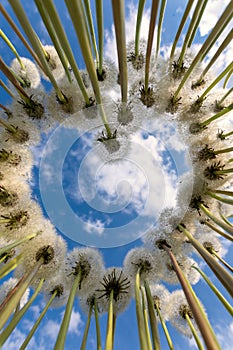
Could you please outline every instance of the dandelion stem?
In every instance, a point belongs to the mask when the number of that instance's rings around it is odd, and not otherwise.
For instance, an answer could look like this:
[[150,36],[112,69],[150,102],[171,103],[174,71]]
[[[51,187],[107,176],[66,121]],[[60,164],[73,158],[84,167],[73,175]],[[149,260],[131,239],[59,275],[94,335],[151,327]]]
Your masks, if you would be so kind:
[[156,53],[156,59],[158,56],[160,48],[161,36],[163,20],[166,6],[167,0],[163,0],[161,1],[160,10],[158,23],[157,36]]
[[233,273],[233,268],[222,258],[218,255],[216,251],[212,250],[211,254],[212,253],[215,257],[216,256],[219,261],[228,269]]
[[17,98],[16,97],[6,85],[1,79],[0,81],[0,85],[12,98],[16,100]]
[[207,4],[208,0],[204,0],[203,2],[202,0],[202,6],[200,10],[199,14],[194,27],[190,38],[188,44],[188,48],[190,48],[194,39],[195,36],[200,22],[202,18],[203,14]]
[[56,341],[55,345],[54,350],[63,350],[64,348],[67,333],[71,317],[71,315],[75,298],[77,289],[80,283],[82,273],[81,269],[77,275],[76,275],[72,286],[70,292],[68,300],[66,306],[65,312]]
[[145,298],[143,289],[141,287],[141,294],[142,306],[144,322],[146,333],[147,342],[148,346],[148,350],[152,350],[152,345],[151,340],[150,331],[148,323],[148,316],[145,302]]
[[98,44],[99,52],[97,57],[99,57],[98,63],[97,68],[98,66],[98,72],[101,77],[103,72],[102,70],[103,68],[103,55],[104,37],[104,32],[103,13],[103,1],[101,0],[97,0],[95,1],[96,5],[96,16],[97,20],[98,36]]
[[158,315],[164,332],[168,345],[168,346],[170,350],[174,350],[174,347],[168,330],[166,325],[164,321],[161,313],[159,307],[156,306],[156,311]]
[[205,121],[201,123],[200,122],[200,127],[204,128],[204,127],[208,126],[211,122],[219,118],[227,113],[233,109],[233,103],[231,104],[227,107],[225,108],[221,111],[213,116],[209,118]]
[[217,199],[217,200],[230,205],[233,205],[233,198],[232,200],[228,198],[226,198],[216,195],[212,192],[208,190],[207,192],[206,190],[206,194],[215,199]]
[[100,329],[98,313],[98,309],[97,304],[95,299],[94,301],[94,308],[95,322],[96,328],[97,346],[97,350],[101,350],[102,348],[101,336]]
[[90,305],[87,319],[84,332],[83,333],[82,344],[81,342],[80,350],[85,350],[86,348],[87,339],[89,331],[90,323],[91,322],[92,310],[93,306],[91,305]]
[[90,5],[90,1],[88,0],[84,0],[85,11],[87,19],[90,35],[93,48],[95,54],[97,67],[98,67],[99,63],[99,55],[98,53],[96,41],[94,27],[93,23],[91,10]]
[[106,337],[105,350],[112,350],[113,348],[113,302],[114,290],[112,289],[109,296],[109,300],[108,315],[107,329],[106,333]]
[[233,237],[229,235],[228,235],[222,231],[220,230],[216,227],[210,223],[206,220],[205,223],[206,225],[217,233],[224,237],[225,238],[233,242]]
[[233,68],[232,68],[227,75],[223,84],[223,88],[226,88],[227,84],[233,73]]
[[[23,253],[19,254],[19,255],[12,259],[7,263],[0,269],[0,279],[4,278],[4,277],[16,268],[24,258],[24,257]],[[5,261],[5,256],[4,259]]]
[[231,88],[230,88],[226,94],[221,98],[222,99],[217,102],[221,105],[223,102],[227,97],[228,96],[233,92],[233,87]]
[[9,39],[4,32],[0,29],[0,37],[4,38],[3,39],[9,47],[15,56],[18,61],[20,65],[21,69],[25,71],[25,66],[20,58],[20,57],[16,49]]
[[219,291],[216,287],[202,270],[196,266],[192,265],[194,266],[191,267],[198,271],[203,278],[221,302],[229,313],[233,316],[233,308],[228,302],[225,298]]
[[196,331],[188,314],[189,313],[185,313],[185,318],[189,326],[195,340],[199,350],[204,350],[204,348]]
[[145,0],[139,0],[138,5],[137,18],[136,23],[135,40],[135,58],[137,58],[139,54],[139,50],[140,32],[141,26],[143,13],[145,2]]
[[[0,255],[2,255],[2,254],[7,252],[23,243],[32,239],[38,235],[38,233],[34,233],[36,234],[31,234],[24,237],[15,241],[16,242],[7,245],[2,248],[0,248]],[[1,219],[0,222],[1,223],[2,223]]]
[[41,279],[35,291],[32,296],[29,300],[24,306],[23,308],[16,313],[9,324],[0,335],[0,347],[2,347],[5,342],[11,334],[22,318],[28,310],[38,295],[43,285],[44,281],[44,279]]

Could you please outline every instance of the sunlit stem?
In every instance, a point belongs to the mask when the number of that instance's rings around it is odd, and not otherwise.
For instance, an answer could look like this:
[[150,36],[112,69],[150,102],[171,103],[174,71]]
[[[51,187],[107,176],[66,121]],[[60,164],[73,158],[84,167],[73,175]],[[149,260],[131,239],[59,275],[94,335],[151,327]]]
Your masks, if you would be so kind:
[[198,348],[200,350],[204,350],[204,348],[198,335],[188,314],[189,313],[185,313],[185,318],[189,326],[195,340]]
[[12,98],[16,100],[17,98],[16,97],[6,85],[1,79],[0,81],[0,85]]
[[189,305],[196,322],[201,333],[204,341],[206,345],[207,349],[212,349],[212,350],[216,349],[220,350],[221,348],[216,338],[208,319],[200,303],[189,282],[183,273],[182,270],[177,262],[175,257],[170,249],[163,243],[163,248],[168,254],[183,290]]
[[14,289],[5,300],[0,307],[1,314],[0,325],[0,329],[2,329],[5,324],[14,310],[16,308],[19,301],[22,297],[26,290],[29,286],[34,278],[36,274],[44,262],[43,257],[41,259],[37,261],[33,268],[26,274],[21,279],[14,288]]
[[207,4],[208,0],[204,0],[202,3],[202,6],[197,19],[194,27],[190,38],[188,44],[188,48],[190,48],[194,39],[195,36],[201,20],[205,9]]
[[99,54],[95,57],[99,57],[99,61],[97,66],[99,75],[101,76],[103,72],[102,70],[103,68],[103,56],[104,38],[104,31],[103,12],[103,1],[101,0],[97,0],[95,1],[96,5],[96,16],[97,20],[98,36],[98,44]]
[[148,321],[148,316],[146,307],[144,291],[142,287],[141,289],[141,293],[142,307],[143,312],[144,322],[146,333],[147,342],[148,346],[148,350],[152,350],[152,346],[150,332]]
[[223,88],[226,88],[227,85],[229,80],[230,80],[231,77],[233,73],[233,68],[232,68],[227,75],[223,84]]
[[55,90],[58,98],[60,102],[65,103],[66,103],[66,100],[57,83],[51,71],[48,63],[45,56],[45,51],[44,53],[43,47],[38,37],[32,28],[27,16],[20,2],[20,0],[9,0],[9,2],[15,13],[21,25],[31,44],[36,53],[39,58],[44,70]]
[[218,175],[228,174],[233,172],[233,168],[229,168],[231,169],[224,169],[213,172]]
[[12,116],[12,112],[6,107],[0,103],[0,108],[4,110],[4,111],[8,117]]
[[156,306],[156,311],[158,315],[164,332],[168,345],[168,346],[170,350],[174,350],[174,347],[168,330],[165,322],[160,311],[159,307]]
[[222,110],[218,113],[211,117],[201,123],[200,122],[200,127],[205,127],[209,125],[212,121],[214,121],[219,118],[226,114],[233,109],[233,103],[231,104],[227,107]]
[[4,32],[0,29],[0,37],[4,38],[3,39],[9,47],[15,56],[19,63],[22,70],[25,70],[25,66],[20,58],[20,57],[16,49],[9,39]]
[[16,131],[15,127],[9,123],[5,120],[0,118],[0,125],[2,126],[7,130],[13,133]]
[[233,277],[223,268],[207,250],[203,247],[201,243],[194,238],[192,234],[181,225],[178,225],[180,229],[188,238],[190,242],[206,262],[211,269],[219,280],[224,286],[225,288],[232,297],[233,295]]
[[97,348],[97,350],[101,350],[102,348],[101,336],[100,329],[98,313],[98,309],[97,304],[95,299],[94,302],[94,307],[93,305],[95,318],[96,332]]
[[18,324],[19,322],[28,310],[38,295],[43,285],[44,281],[44,279],[41,279],[35,291],[31,297],[21,310],[18,310],[18,311],[14,316],[9,324],[0,335],[0,347],[1,347],[12,333],[15,328]]
[[[15,241],[16,242],[7,245],[1,248],[0,249],[0,254],[1,256],[4,252],[5,253],[14,248],[25,242],[30,240],[38,235],[38,233],[34,233],[36,234],[31,234],[24,237]],[[0,222],[1,224],[1,219]]]
[[197,54],[194,58],[190,66],[186,72],[175,93],[173,96],[173,99],[176,100],[179,94],[179,93],[188,79],[192,71],[202,58],[204,56],[207,54],[212,44],[216,41],[220,34],[221,29],[223,29],[232,16],[233,8],[233,2],[230,2],[228,6],[225,9],[223,13],[216,24],[207,38],[200,49]]
[[[0,279],[4,278],[6,276],[18,266],[24,258],[23,253],[19,254],[19,255],[12,259],[8,262],[2,267],[0,269]],[[5,257],[4,255],[4,259],[5,261]]]
[[178,28],[175,38],[174,38],[172,47],[170,57],[170,61],[172,62],[174,55],[175,50],[179,39],[182,31],[184,27],[186,21],[189,15],[189,13],[194,2],[194,0],[189,0],[187,4]]
[[166,6],[167,0],[163,0],[161,1],[160,10],[158,24],[157,35],[156,52],[156,59],[158,56],[160,48],[161,36],[161,35],[163,20]]
[[217,217],[203,205],[204,204],[199,203],[199,207],[212,221],[226,231],[231,235],[233,235],[233,228],[228,224],[221,220]]
[[202,80],[212,66],[215,62],[217,59],[228,45],[229,45],[233,38],[233,28],[228,34],[216,52],[206,67],[203,71],[199,80]]
[[219,256],[215,250],[211,250],[211,254],[215,256],[224,266],[232,272],[233,272],[233,268],[222,258]]
[[125,5],[123,0],[120,0],[116,1],[112,0],[112,6],[114,22],[116,37],[118,60],[120,78],[121,92],[121,98],[123,103],[127,103],[128,91],[128,81],[127,58],[126,49],[125,26],[125,12],[124,7]]
[[182,47],[178,62],[178,65],[181,67],[183,63],[185,54],[187,49],[188,43],[190,39],[191,35],[193,31],[201,9],[203,0],[198,0],[193,14],[186,34]]
[[226,224],[233,228],[233,224],[228,220],[227,219],[223,214],[221,211],[221,207],[219,207],[219,212],[220,216],[224,221]]
[[136,23],[135,40],[135,57],[137,58],[139,54],[139,48],[140,34],[142,19],[144,9],[145,1],[146,0],[139,0],[138,5],[137,18]]
[[56,340],[56,344],[55,345],[54,350],[63,350],[64,348],[66,338],[69,325],[74,302],[78,286],[79,286],[82,274],[82,273],[81,269],[78,274],[75,277],[69,296],[66,306],[65,312],[63,318],[58,335]]
[[143,350],[147,350],[147,343],[145,326],[144,321],[143,312],[141,303],[140,290],[140,268],[139,268],[136,274],[135,285],[135,295],[136,311],[138,328],[138,332],[140,344],[140,349]]
[[[51,296],[43,310],[38,318],[34,324],[32,328],[21,346],[19,350],[23,350],[26,349],[26,348],[33,336],[40,324],[45,315],[53,301],[57,294],[57,291],[54,291]],[[41,284],[41,281],[40,282]]]
[[216,287],[202,270],[196,266],[192,265],[194,266],[191,267],[198,271],[203,278],[218,298],[229,313],[233,316],[233,308],[228,302],[225,298],[219,291]]
[[90,106],[90,101],[84,84],[80,74],[79,71],[77,64],[65,32],[56,9],[54,5],[52,0],[40,0],[43,4],[44,8],[45,7],[50,19],[52,23],[63,50],[63,52],[65,52],[67,58],[70,64],[75,77],[80,89],[85,101],[86,105],[86,106]]
[[222,99],[217,102],[221,105],[224,101],[233,91],[233,87],[231,88],[230,88],[228,92],[221,98]]
[[90,1],[88,0],[84,0],[85,11],[87,19],[88,25],[89,30],[92,44],[96,59],[97,67],[99,63],[99,55],[98,53],[96,41],[94,27],[93,23],[91,10],[90,5]]
[[[218,84],[222,79],[233,67],[233,62],[231,62],[218,77],[214,80],[202,94],[199,98],[200,101],[203,101],[205,96],[210,92],[212,88]],[[199,81],[202,80],[202,76],[200,79],[199,77]]]
[[217,200],[230,205],[233,205],[233,199],[231,199],[219,196],[210,191],[206,191],[206,194],[212,197],[213,198],[217,199]]
[[145,282],[144,280],[144,285],[146,293],[147,302],[148,306],[149,317],[151,330],[153,345],[153,349],[156,350],[156,349],[159,350],[160,348],[160,344],[158,328],[157,320],[155,315],[154,308],[154,304],[153,299],[149,285],[146,280]]
[[10,16],[1,4],[0,5],[0,11],[8,22],[16,34],[20,39],[31,55],[35,60],[41,69],[44,71],[43,67],[39,59],[33,50],[28,43],[23,35]]
[[113,302],[114,290],[112,289],[109,296],[108,316],[107,326],[106,337],[105,350],[112,350],[113,348]]
[[157,0],[152,0],[151,11],[150,21],[149,28],[148,38],[147,43],[146,58],[145,69],[145,92],[147,93],[149,85],[149,76],[150,64],[152,48],[154,35],[156,22],[157,15],[158,11],[159,1]]
[[211,189],[211,192],[222,194],[233,197],[233,191],[219,190],[215,190]]
[[91,319],[92,314],[92,310],[93,306],[91,305],[90,305],[87,319],[84,332],[83,333],[82,344],[81,342],[80,350],[84,350],[86,349],[86,345],[89,331]]
[[220,230],[209,222],[207,221],[205,221],[205,223],[206,225],[217,233],[224,237],[225,238],[233,242],[233,237]]
[[57,52],[64,69],[69,82],[71,82],[71,77],[68,65],[68,62],[63,50],[62,49],[61,45],[54,28],[50,18],[48,15],[47,9],[45,9],[44,5],[41,1],[37,0],[35,0],[36,5],[39,12],[49,34],[52,41]]

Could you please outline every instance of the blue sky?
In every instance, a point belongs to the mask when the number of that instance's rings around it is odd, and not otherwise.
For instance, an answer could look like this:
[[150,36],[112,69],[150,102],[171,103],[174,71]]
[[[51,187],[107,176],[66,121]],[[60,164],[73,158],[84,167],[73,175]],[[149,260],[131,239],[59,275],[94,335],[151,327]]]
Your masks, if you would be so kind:
[[[145,186],[149,186],[150,195],[158,196],[158,184],[162,181],[166,181],[167,195],[163,193],[165,200],[161,205],[171,204],[175,196],[179,178],[188,168],[185,156],[185,145],[179,143],[178,135],[174,131],[173,127],[167,130],[165,125],[153,126],[153,133],[149,124],[144,131],[139,131],[131,143],[136,147],[143,147],[150,158],[153,149],[157,152],[153,159],[153,168],[146,168],[147,175],[159,168],[163,170],[155,186],[150,177],[144,177],[142,170],[144,159],[130,157],[120,171],[121,179],[129,178],[129,169],[132,162],[137,165],[132,175],[132,182],[128,182],[129,188],[125,186],[124,180],[119,184],[119,178],[115,177],[116,169],[112,166],[100,167],[98,186],[93,189],[94,195],[90,196],[90,183],[81,180],[89,179],[92,175],[91,171],[96,165],[96,156],[90,152],[90,135],[86,133],[77,136],[77,132],[60,128],[48,137],[44,135],[43,142],[34,150],[35,158],[34,176],[32,181],[33,195],[41,204],[44,208],[44,212],[56,225],[60,233],[65,232],[65,236],[69,250],[80,243],[100,247],[103,254],[106,266],[121,266],[126,254],[131,248],[141,245],[140,237],[140,233],[145,231],[148,225],[154,225],[159,211],[151,205],[155,197],[151,196],[151,202],[140,196]],[[230,350],[230,340],[233,334],[233,323],[228,315],[203,282],[199,282],[194,288],[201,296],[201,300],[205,306],[211,322],[215,329],[224,350]],[[47,181],[46,175],[43,171],[46,164],[51,164],[51,159],[55,160],[50,175],[56,174],[59,164],[59,153],[54,153],[51,146],[61,138],[67,141],[67,146],[69,150],[61,167],[62,183],[66,205],[57,200],[57,208],[50,208],[51,185]],[[125,313],[119,316],[117,324],[115,342],[115,349],[139,349],[134,301],[133,300]],[[28,347],[29,350],[42,349],[52,349],[62,316],[63,310],[49,310],[35,337]],[[162,35],[162,45],[167,45],[173,40],[174,30],[182,15],[183,8],[187,1],[168,1]],[[44,301],[40,296],[27,315],[5,345],[4,349],[16,349],[23,340],[42,308]],[[76,302],[68,335],[65,349],[79,348],[86,318]],[[68,14],[63,1],[55,1],[72,46],[78,63],[82,68],[83,64],[75,35],[69,20]],[[106,32],[106,38],[105,54],[113,60],[116,56],[113,50],[111,1],[104,0],[104,17]],[[49,44],[50,40],[31,2],[25,2],[24,6],[36,30],[44,44]],[[192,349],[196,346],[178,333],[175,329],[168,325],[172,338],[177,349]],[[128,16],[134,12],[134,2],[127,2],[126,11],[127,22],[126,31],[128,41],[132,32],[133,22]],[[207,21],[202,24],[195,41],[199,44],[203,39],[199,33],[206,34],[210,28],[211,23]],[[4,43],[0,42],[0,48],[5,61],[9,64],[13,57]],[[95,349],[95,328],[92,324],[89,335],[88,350]],[[11,38],[21,55],[27,57],[24,47],[13,34]],[[106,315],[102,315],[101,320],[101,328],[103,340],[105,335]],[[217,280],[212,275],[210,271],[206,269],[227,299],[228,297]],[[144,36],[148,20],[148,10],[144,18],[142,31]],[[229,263],[233,263],[231,246],[225,258]],[[161,348],[165,350],[168,348],[162,332],[161,333]],[[1,102],[9,103],[9,97],[4,92],[1,96]],[[111,237],[119,230],[123,238],[119,240]],[[78,173],[82,164],[83,176],[78,183]],[[63,217],[56,215],[61,212],[70,219],[64,223]],[[3,21],[2,29],[10,32],[7,24]],[[220,12],[216,8],[211,13],[212,18]],[[110,173],[112,174],[111,183],[105,175]],[[41,151],[47,147],[41,162]],[[129,197],[122,198],[124,193],[129,193]],[[79,140],[69,144],[71,138]],[[137,186],[133,181],[135,177],[138,179]],[[151,4],[149,0],[146,5],[147,10]],[[171,290],[180,288],[177,286],[168,288]],[[89,154],[85,164],[82,160]],[[10,5],[5,5],[11,14]],[[80,229],[77,237],[77,223]],[[132,201],[125,206],[129,198]],[[115,208],[111,205],[115,199]],[[105,206],[105,210],[100,210],[101,206]],[[94,173],[91,183],[95,181]],[[168,134],[172,142],[168,142]],[[64,143],[61,152],[65,150]],[[8,4],[3,0],[2,5]],[[78,224],[77,218],[74,214],[78,214]],[[139,216],[141,221],[137,222]]]

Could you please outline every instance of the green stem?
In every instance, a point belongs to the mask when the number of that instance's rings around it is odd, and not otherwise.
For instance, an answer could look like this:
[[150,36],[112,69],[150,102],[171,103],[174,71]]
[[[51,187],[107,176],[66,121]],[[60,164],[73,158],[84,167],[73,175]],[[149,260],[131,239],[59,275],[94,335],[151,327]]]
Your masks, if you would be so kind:
[[[23,253],[19,254],[19,255],[12,259],[7,263],[0,269],[0,279],[4,278],[6,276],[18,266],[20,262],[24,259]],[[5,257],[4,258],[5,260]]]
[[108,317],[107,327],[106,336],[105,350],[112,350],[113,348],[113,302],[114,290],[112,289],[110,293],[109,300]]
[[75,277],[75,279],[71,288],[68,300],[66,306],[65,312],[56,341],[55,345],[54,350],[63,350],[64,348],[67,333],[71,317],[71,315],[75,298],[77,289],[79,285],[82,273],[80,269],[80,272]]
[[198,335],[192,323],[192,321],[191,321],[189,316],[188,313],[185,313],[185,318],[189,326],[195,340],[199,350],[204,350],[204,348]]
[[193,265],[192,268],[193,268],[198,271],[203,278],[221,302],[229,313],[233,316],[233,308],[219,291],[207,276],[202,270],[197,267]]
[[188,48],[190,48],[194,39],[195,36],[201,20],[205,9],[207,4],[208,0],[204,0],[202,3],[202,7],[200,11],[194,27],[190,38],[188,44]]
[[143,12],[144,10],[145,0],[139,0],[138,3],[137,19],[136,22],[135,40],[135,58],[137,58],[139,54],[139,50],[140,32],[141,27]]
[[194,0],[189,0],[187,4],[178,28],[175,38],[174,38],[172,47],[170,57],[170,61],[172,62],[174,55],[175,50],[179,39],[182,31],[184,27],[185,23],[187,19],[192,6],[194,2]]
[[227,75],[223,84],[223,88],[226,88],[227,84],[233,73],[233,68],[232,68]]
[[98,309],[97,304],[95,299],[94,301],[94,312],[95,318],[96,332],[97,348],[97,350],[102,350],[102,346],[101,337],[99,321],[98,313]]
[[224,232],[220,230],[216,227],[207,221],[205,221],[205,223],[206,225],[217,233],[219,234],[225,238],[233,242],[233,237],[224,233]]
[[217,190],[211,189],[211,193],[212,192],[225,195],[232,197],[233,197],[233,191],[219,190]]
[[157,36],[156,53],[156,59],[158,56],[160,48],[161,36],[162,27],[164,16],[167,0],[163,0],[161,1],[160,10],[158,24],[157,32]]
[[92,313],[92,307],[93,309],[92,304],[89,308],[88,316],[87,319],[85,329],[83,335],[81,346],[80,345],[80,350],[85,350],[86,348],[86,346],[88,335],[91,319]]
[[200,122],[200,127],[204,127],[203,128],[207,126],[213,121],[219,118],[227,113],[233,109],[233,103],[231,104],[227,107],[225,108],[221,111],[213,116],[209,118],[205,121],[201,123]]
[[13,99],[17,100],[16,96],[15,96],[11,91],[1,79],[0,81],[0,85]]
[[98,53],[96,41],[94,27],[93,23],[91,10],[90,5],[90,1],[88,0],[84,0],[85,11],[87,19],[88,25],[88,27],[90,34],[92,44],[96,59],[97,66],[98,68],[99,62],[99,55]]
[[24,275],[15,287],[14,290],[7,300],[7,303],[4,303],[0,306],[1,310],[0,329],[2,329],[5,324],[14,310],[16,308],[19,301],[31,283],[35,276],[38,271],[42,265],[44,261],[42,257],[28,273]]
[[218,255],[216,251],[213,250],[212,254],[217,257],[218,260],[228,269],[233,273],[233,268],[222,258]]
[[221,105],[228,95],[229,96],[233,91],[233,87],[231,88],[230,88],[226,94],[222,97],[220,101],[217,102]]
[[216,195],[210,191],[206,191],[206,194],[215,199],[217,199],[217,200],[230,205],[233,205],[233,200],[226,198]]
[[25,66],[21,60],[19,55],[16,49],[9,39],[1,29],[0,30],[0,37],[4,38],[3,39],[9,47],[15,56],[18,61],[20,65],[21,69],[25,71]]
[[122,102],[127,104],[128,88],[128,82],[127,59],[126,49],[125,26],[125,20],[124,1],[122,0],[117,0],[119,1],[112,0],[112,6],[114,22],[116,37],[117,48],[118,58],[119,72],[120,76],[121,94]]
[[151,331],[152,335],[153,345],[154,350],[158,349],[159,350],[160,348],[160,344],[158,328],[157,320],[155,315],[154,308],[154,304],[153,299],[149,285],[146,280],[145,282],[144,280],[144,285],[146,293],[148,307],[150,323]]
[[170,258],[174,268],[183,290],[189,305],[202,336],[208,350],[221,350],[220,345],[219,345],[211,326],[199,301],[190,284],[185,276],[182,271],[178,263],[177,262],[175,257],[171,251],[167,246],[163,244],[163,248],[168,254]]
[[0,347],[2,347],[5,342],[12,333],[15,328],[18,324],[19,322],[28,310],[38,295],[43,285],[44,281],[44,279],[41,279],[35,291],[32,296],[24,306],[23,308],[16,313],[9,324],[0,335]]
[[[30,240],[38,235],[38,233],[34,233],[36,234],[32,234],[24,237],[18,240],[17,240],[13,243],[7,245],[2,248],[0,248],[0,255],[1,255],[6,252],[7,252],[12,249],[25,242]],[[1,221],[0,221],[1,224],[3,222]]]
[[143,316],[144,322],[146,333],[147,342],[148,346],[148,350],[152,350],[152,346],[150,332],[148,321],[148,316],[146,306],[144,292],[142,288],[141,289],[141,296],[142,304]]
[[150,21],[149,28],[148,38],[147,43],[146,58],[145,69],[145,92],[147,93],[149,85],[149,78],[150,64],[152,48],[154,35],[156,21],[159,3],[159,1],[157,0],[152,0],[151,11]]
[[136,275],[135,284],[135,293],[136,311],[138,327],[138,332],[140,343],[140,349],[143,350],[147,350],[147,343],[145,326],[143,317],[143,313],[142,308],[140,294],[140,268],[139,268]]
[[161,313],[159,307],[156,306],[156,311],[159,317],[164,333],[170,350],[174,350],[174,347],[168,330],[166,325],[164,321]]
[[98,70],[98,72],[100,76],[102,75],[103,61],[103,56],[104,38],[104,32],[103,13],[103,1],[101,0],[97,0],[95,1],[96,5],[96,16],[97,20],[98,36],[98,42],[99,54],[95,57],[99,57],[99,63],[97,60],[98,66],[97,64]]
[[232,152],[233,151],[233,147],[228,147],[230,148],[227,148],[219,150],[214,151],[214,153],[215,155],[225,153]]
[[219,280],[223,285],[230,295],[233,296],[233,279],[231,275],[222,267],[208,251],[203,247],[201,243],[194,238],[191,233],[182,226],[178,225],[180,229],[186,236],[194,247],[206,262],[211,269]]

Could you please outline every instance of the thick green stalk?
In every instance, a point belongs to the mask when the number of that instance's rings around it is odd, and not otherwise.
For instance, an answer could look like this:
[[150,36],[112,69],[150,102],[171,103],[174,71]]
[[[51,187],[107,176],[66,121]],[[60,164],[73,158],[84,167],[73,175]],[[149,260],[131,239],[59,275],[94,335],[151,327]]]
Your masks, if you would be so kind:
[[158,328],[157,320],[155,315],[154,308],[154,304],[150,289],[149,285],[145,280],[144,285],[146,293],[148,307],[150,323],[151,331],[152,335],[153,345],[154,350],[159,350],[160,348],[160,344]]
[[94,27],[92,18],[92,14],[90,5],[90,1],[88,0],[84,0],[85,12],[87,18],[88,28],[88,29],[90,33],[91,42],[92,44],[96,59],[97,66],[98,68],[99,62],[99,55],[98,53],[96,41]]
[[216,227],[207,221],[205,221],[205,225],[206,225],[217,233],[224,237],[225,238],[233,242],[233,237],[224,233],[224,232],[220,230]]
[[233,147],[228,147],[230,148],[227,148],[219,150],[215,150],[214,153],[215,155],[225,153],[232,152],[233,151]]
[[109,299],[108,316],[107,329],[106,333],[106,337],[105,350],[113,350],[113,302],[114,290],[112,289],[110,293]]
[[87,319],[84,332],[83,335],[82,342],[80,348],[80,350],[85,350],[86,348],[86,346],[89,330],[91,320],[92,312],[92,307],[93,309],[92,304],[89,308],[88,316]]
[[3,345],[12,333],[15,328],[18,324],[22,318],[28,310],[38,295],[43,285],[44,281],[44,279],[41,279],[35,291],[31,297],[21,310],[18,310],[18,311],[14,316],[9,324],[0,335],[0,347],[4,346]]
[[158,23],[157,36],[156,53],[156,59],[158,56],[160,48],[161,36],[161,35],[163,20],[166,6],[167,0],[163,0],[161,1],[160,10]]
[[204,311],[201,306],[199,301],[187,279],[183,273],[182,270],[177,262],[175,257],[172,252],[167,246],[163,244],[163,248],[168,254],[171,260],[173,266],[181,285],[189,305],[202,336],[208,350],[222,350],[217,340],[210,324],[206,316]]
[[223,29],[232,16],[233,8],[233,2],[231,1],[227,7],[225,9],[223,13],[207,38],[200,49],[197,54],[194,58],[190,66],[186,72],[175,93],[173,96],[174,101],[176,100],[181,90],[195,67],[200,61],[208,52],[211,46],[217,39],[220,34],[221,29]]
[[218,255],[216,251],[213,250],[211,253],[220,261],[223,265],[233,273],[233,268],[222,258]]
[[20,65],[21,69],[24,70],[25,70],[25,66],[21,60],[19,55],[16,49],[9,39],[4,32],[0,29],[0,37],[4,38],[3,39],[9,47],[15,56]]
[[231,201],[231,199],[219,196],[210,191],[206,191],[206,194],[213,198],[226,204],[233,205],[233,198]]
[[4,278],[6,276],[17,267],[24,258],[23,253],[19,254],[19,255],[12,259],[7,263],[0,269],[0,279]]
[[98,309],[97,304],[95,299],[94,301],[94,312],[95,318],[96,332],[97,348],[97,350],[102,350],[102,346],[101,337],[99,321],[98,313]]
[[139,50],[140,32],[141,26],[143,13],[145,2],[145,0],[139,0],[138,3],[137,19],[136,22],[135,40],[135,53],[134,53],[136,58],[137,58],[139,54]]
[[9,0],[9,2],[17,17],[24,31],[28,38],[42,65],[44,69],[44,71],[48,77],[56,92],[59,100],[62,102],[66,102],[65,98],[60,89],[51,71],[45,56],[44,53],[43,47],[40,41],[35,32],[32,28],[27,16],[20,2],[20,0]]
[[65,312],[60,328],[55,345],[54,350],[63,350],[64,348],[66,338],[69,325],[74,302],[76,294],[76,292],[80,282],[82,272],[81,271],[75,277],[75,279],[71,288],[68,300],[66,306]]
[[103,56],[104,38],[104,31],[103,12],[103,1],[101,0],[95,0],[96,6],[96,16],[97,20],[98,36],[98,46],[99,52],[97,57],[99,57],[99,59],[97,62],[97,66],[99,75],[101,76],[103,72],[102,70],[103,66]]
[[233,235],[233,228],[227,223],[221,220],[217,217],[211,212],[202,204],[199,204],[199,208],[216,224],[226,231],[231,235]]
[[203,128],[207,126],[213,121],[217,119],[231,111],[233,108],[233,103],[231,104],[227,107],[225,108],[221,111],[213,116],[209,118],[205,121],[201,123],[200,122],[200,127],[204,127]]
[[230,295],[233,296],[233,277],[218,263],[215,259],[203,246],[200,242],[196,240],[190,232],[183,227],[183,226],[179,225],[180,230],[184,233],[194,247],[206,262],[211,269],[219,280],[223,285]]
[[[34,233],[36,234],[31,234],[15,241],[16,242],[7,245],[2,248],[0,248],[0,255],[1,255],[6,252],[7,252],[12,249],[25,242],[32,239],[38,235],[38,233]],[[1,220],[0,222],[1,224]]]
[[118,58],[119,72],[120,76],[121,94],[122,102],[127,104],[128,90],[128,81],[127,58],[126,49],[125,26],[125,19],[124,2],[125,1],[121,0],[116,1],[112,0],[112,6],[114,22],[116,37],[117,48]]
[[161,313],[159,307],[156,307],[156,311],[158,315],[164,332],[168,345],[168,346],[170,350],[174,350],[174,347],[168,330],[166,325],[164,321]]
[[1,308],[1,310],[0,329],[2,329],[5,324],[14,310],[16,308],[19,301],[31,283],[35,276],[38,271],[42,265],[44,261],[42,257],[27,274],[24,275],[15,287],[13,292],[8,299],[3,308]]
[[193,265],[192,268],[193,268],[198,271],[203,278],[221,302],[229,313],[230,313],[233,318],[233,308],[228,302],[225,298],[219,291],[207,276],[201,269]]
[[148,350],[152,350],[152,346],[151,339],[150,331],[148,321],[148,315],[145,300],[144,292],[142,288],[141,289],[141,294],[142,306],[144,322],[146,333],[147,342],[148,346]]
[[191,321],[189,316],[188,313],[185,313],[185,318],[189,326],[195,340],[199,350],[204,350],[204,348],[198,335],[192,323],[192,321]]
[[211,193],[212,192],[225,195],[233,197],[233,191],[220,190],[216,189],[218,190],[211,189]]
[[170,57],[170,61],[174,60],[173,59],[175,50],[179,39],[182,31],[184,27],[185,23],[187,19],[192,6],[194,2],[194,0],[189,0],[187,4],[178,28],[175,38],[174,38],[172,47]]
[[158,10],[159,2],[158,0],[152,0],[151,11],[150,21],[149,28],[148,38],[147,43],[146,58],[145,69],[145,92],[147,93],[149,85],[149,78],[150,64],[152,48],[154,35],[155,28],[157,15]]
[[227,84],[233,73],[233,68],[232,68],[227,75],[223,84],[223,88],[226,88]]
[[71,82],[71,77],[68,65],[68,62],[60,43],[55,30],[48,14],[47,10],[42,2],[38,0],[35,0],[36,5],[39,12],[41,16],[51,39],[57,52],[64,69],[69,82]]
[[202,7],[200,11],[194,27],[190,38],[188,44],[188,48],[190,48],[194,39],[195,36],[201,20],[205,9],[207,4],[208,0],[204,0],[203,2],[202,0]]
[[136,311],[138,327],[138,332],[140,344],[140,350],[147,350],[147,343],[145,326],[143,317],[143,313],[142,309],[140,293],[140,268],[139,268],[136,275],[135,284],[135,295]]

